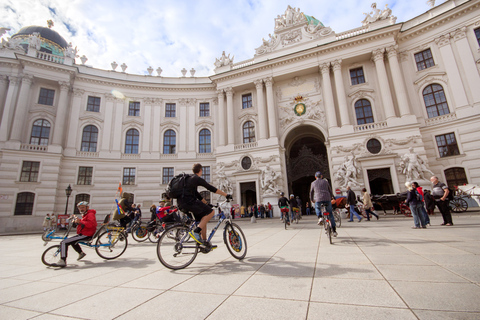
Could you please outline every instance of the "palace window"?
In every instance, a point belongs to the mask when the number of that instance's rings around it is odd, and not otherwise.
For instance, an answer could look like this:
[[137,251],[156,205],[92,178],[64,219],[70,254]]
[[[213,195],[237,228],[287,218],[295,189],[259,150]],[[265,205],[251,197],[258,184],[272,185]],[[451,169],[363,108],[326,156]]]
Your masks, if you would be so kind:
[[176,152],[176,135],[175,131],[171,130],[167,130],[164,135],[164,140],[163,153],[166,154],[175,154]]
[[355,104],[355,110],[357,121],[357,125],[360,125],[374,122],[373,114],[370,102],[368,100],[364,99],[359,99]]
[[363,67],[359,67],[359,68],[352,69],[350,70],[351,84],[354,85],[365,83],[365,79],[363,69]]
[[128,115],[131,116],[140,116],[140,102],[129,102],[129,110]]
[[438,117],[439,116],[450,113],[443,88],[440,84],[433,84],[426,87],[423,91],[423,96],[427,112],[428,118]]
[[35,194],[30,192],[22,192],[17,194],[17,196],[15,208],[14,215],[32,215],[35,196]]
[[210,183],[211,181],[211,173],[210,166],[203,166],[202,169],[202,176],[204,180]]
[[461,186],[467,184],[468,184],[467,175],[466,177],[465,169],[460,167],[454,167],[452,168],[447,169],[443,172],[445,173],[446,181],[447,185],[452,188],[457,186]]
[[478,45],[480,46],[480,28],[478,28],[474,30]]
[[211,151],[211,134],[209,130],[207,129],[202,129],[199,134],[199,152],[202,153],[210,153]]
[[96,152],[97,148],[98,132],[98,128],[92,125],[87,125],[83,130],[81,147],[81,151],[90,152]]
[[446,157],[450,156],[459,155],[460,154],[455,136],[454,132],[436,136],[437,147],[438,147],[440,157]]
[[246,143],[255,142],[255,129],[254,124],[252,121],[248,121],[244,123],[243,128],[243,143]]
[[165,117],[176,117],[176,104],[174,103],[166,103],[165,108]]
[[248,94],[246,94],[242,95],[242,109],[252,108],[252,94],[250,93]]
[[41,119],[40,120],[36,120],[33,124],[30,141],[30,144],[37,145],[48,145],[50,129],[50,124],[47,120]]
[[90,195],[88,194],[77,194],[75,197],[75,199],[74,214],[79,215],[80,213],[77,206],[75,205],[82,201],[86,201],[86,202],[90,203]]
[[53,90],[48,89],[44,88],[40,88],[40,92],[38,102],[38,104],[47,105],[53,106],[55,91]]
[[367,149],[370,153],[374,154],[378,154],[381,151],[382,147],[380,141],[374,138],[370,139],[369,139],[367,143]]
[[134,129],[131,129],[127,131],[126,135],[125,154],[138,154],[139,150],[139,134],[138,130]]
[[209,103],[200,103],[200,117],[209,117],[210,115],[210,107]]
[[135,185],[135,180],[136,168],[124,168],[123,171],[123,179],[122,184],[125,185]]
[[95,112],[99,112],[100,110],[100,106],[101,98],[98,97],[88,96],[87,109],[87,111]]
[[172,167],[164,167],[163,170],[162,180],[162,184],[168,184],[171,179],[173,178],[174,174],[174,168]]
[[21,182],[37,182],[38,178],[40,162],[27,161],[23,161],[22,165],[22,169],[20,179]]
[[430,49],[427,49],[414,55],[418,71],[425,70],[423,69],[429,68],[435,65],[432,54]]
[[77,185],[91,185],[92,183],[93,171],[93,167],[79,167],[77,182]]

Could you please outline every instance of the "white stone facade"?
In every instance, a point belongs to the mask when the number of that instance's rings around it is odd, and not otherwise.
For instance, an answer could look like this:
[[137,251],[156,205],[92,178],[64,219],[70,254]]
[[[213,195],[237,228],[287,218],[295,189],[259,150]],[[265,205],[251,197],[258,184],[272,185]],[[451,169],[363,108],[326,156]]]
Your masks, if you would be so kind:
[[[274,170],[276,188],[287,193],[300,193],[306,202],[302,172],[321,170],[329,173],[334,189],[343,186],[335,178],[345,161],[354,156],[356,161],[358,189],[364,186],[371,192],[373,170],[386,168],[392,193],[404,191],[405,174],[400,170],[401,158],[412,148],[428,169],[446,182],[445,169],[462,168],[469,183],[480,184],[480,154],[478,126],[480,122],[480,45],[475,30],[480,28],[480,1],[448,1],[407,22],[397,23],[388,8],[365,20],[362,27],[339,33],[301,16],[299,9],[289,7],[284,15],[276,17],[274,34],[257,49],[254,59],[237,63],[224,53],[216,62],[215,74],[207,78],[191,77],[171,78],[156,76],[140,76],[112,70],[101,70],[74,63],[72,57],[56,58],[39,52],[31,45],[25,53],[16,46],[1,44],[0,53],[0,232],[39,229],[45,213],[62,214],[65,210],[65,188],[70,184],[73,190],[68,211],[72,212],[75,195],[88,194],[93,207],[102,215],[113,209],[115,192],[126,168],[135,168],[135,184],[123,185],[123,190],[135,193],[135,202],[143,205],[144,215],[148,215],[148,206],[157,202],[166,185],[162,181],[163,168],[174,168],[174,174],[190,171],[193,163],[199,162],[210,167],[212,185],[218,185],[217,171],[221,166],[233,187],[234,202],[267,203],[276,197],[262,193],[262,172]],[[449,112],[439,116],[428,116],[423,91],[430,85],[441,85]],[[37,120],[47,120],[50,126],[47,145],[31,143],[33,125]],[[31,215],[15,215],[17,198],[23,191],[35,194]],[[454,133],[458,151],[441,156],[436,136]],[[370,103],[373,122],[359,125],[355,105],[362,98]],[[98,131],[95,151],[82,151],[83,134],[86,126],[94,126]],[[24,161],[39,162],[37,181],[21,182]],[[419,72],[414,55],[428,49],[432,52],[433,64]],[[175,154],[164,154],[164,136],[168,129],[176,133]],[[128,153],[126,148],[127,130],[138,130],[138,152]],[[53,106],[38,103],[41,88],[54,90]],[[211,134],[210,153],[200,149],[200,132],[207,128]],[[92,167],[91,184],[78,184],[80,167]],[[365,82],[352,85],[350,70],[362,67]],[[255,138],[244,144],[244,126],[250,120],[254,126]],[[100,98],[99,112],[86,111],[89,97]],[[367,141],[377,139],[382,148],[375,154],[367,151]],[[129,105],[132,101],[140,103],[139,115],[129,115]],[[255,186],[253,201],[241,185],[253,182]],[[318,145],[295,149],[308,138],[318,141]],[[166,117],[166,105],[175,103],[175,117]],[[242,98],[251,94],[251,107],[243,109]],[[200,116],[200,106],[208,102],[209,116]],[[242,159],[250,157],[251,166],[247,169],[242,168]],[[304,109],[293,109],[303,103]],[[326,149],[318,154],[317,147]]]

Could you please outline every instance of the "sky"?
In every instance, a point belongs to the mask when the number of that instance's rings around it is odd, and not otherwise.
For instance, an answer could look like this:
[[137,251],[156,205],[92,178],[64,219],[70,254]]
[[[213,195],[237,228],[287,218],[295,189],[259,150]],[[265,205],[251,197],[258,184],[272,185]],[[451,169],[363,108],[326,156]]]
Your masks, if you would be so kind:
[[[268,39],[268,34],[274,31],[274,19],[285,12],[288,5],[299,8],[301,12],[314,17],[338,33],[359,27],[364,17],[363,13],[371,11],[372,0],[299,0],[294,2],[286,0],[106,0],[0,0],[0,27],[6,27],[11,29],[3,38],[9,37],[23,27],[34,25],[47,26],[46,21],[50,19],[54,21],[53,29],[78,48],[80,56],[84,55],[89,59],[85,64],[101,69],[111,70],[110,64],[114,61],[120,65],[124,63],[128,66],[126,73],[148,75],[147,68],[151,65],[155,70],[159,67],[163,68],[162,77],[182,77],[181,70],[194,68],[196,78],[214,75],[214,61],[224,52],[234,57],[234,63],[253,58],[256,48],[262,44],[262,38]],[[431,9],[424,0],[382,0],[377,2],[377,8],[384,8],[387,3],[397,18],[397,23],[407,21]],[[447,0],[436,1],[437,6]],[[81,63],[77,57],[76,63]]]

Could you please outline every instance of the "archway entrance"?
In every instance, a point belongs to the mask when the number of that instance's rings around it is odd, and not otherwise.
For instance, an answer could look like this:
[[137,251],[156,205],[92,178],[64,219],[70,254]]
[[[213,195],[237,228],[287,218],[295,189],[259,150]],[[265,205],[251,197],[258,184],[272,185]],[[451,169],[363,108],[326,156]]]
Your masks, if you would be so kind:
[[303,204],[301,209],[305,214],[305,202],[310,201],[310,185],[315,179],[315,172],[319,171],[330,181],[330,175],[327,152],[324,142],[325,138],[321,132],[316,128],[312,126],[301,126],[291,131],[287,136],[285,142],[288,185],[288,193],[300,197]]

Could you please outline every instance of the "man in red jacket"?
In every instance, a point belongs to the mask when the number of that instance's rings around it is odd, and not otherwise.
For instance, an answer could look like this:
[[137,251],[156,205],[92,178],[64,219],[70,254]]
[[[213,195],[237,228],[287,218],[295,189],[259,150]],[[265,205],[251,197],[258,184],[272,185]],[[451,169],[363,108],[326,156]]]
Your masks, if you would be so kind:
[[70,244],[79,255],[77,261],[81,260],[86,254],[82,250],[78,242],[81,241],[88,241],[95,234],[97,226],[96,215],[96,210],[89,210],[89,205],[87,201],[82,201],[77,204],[78,209],[82,215],[81,219],[75,216],[73,222],[77,224],[77,235],[66,239],[61,242],[61,259],[55,264],[52,266],[61,267],[66,267],[66,261],[67,255],[68,247]]

